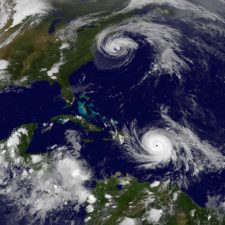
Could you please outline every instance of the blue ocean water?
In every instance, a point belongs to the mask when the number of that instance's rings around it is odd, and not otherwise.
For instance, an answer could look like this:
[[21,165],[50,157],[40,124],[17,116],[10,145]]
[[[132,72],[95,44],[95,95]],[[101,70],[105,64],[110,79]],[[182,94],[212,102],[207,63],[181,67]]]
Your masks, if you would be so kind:
[[[194,130],[202,140],[206,140],[222,151],[224,146],[225,110],[223,106],[225,102],[224,84],[222,72],[225,67],[224,63],[215,56],[211,55],[201,57],[210,57],[210,64],[206,71],[201,65],[196,64],[191,70],[187,71],[182,74],[182,81],[175,75],[163,74],[159,77],[151,76],[137,87],[137,85],[141,80],[146,72],[151,61],[151,55],[149,55],[149,46],[145,46],[137,52],[133,62],[124,70],[122,69],[106,71],[99,71],[92,61],[74,73],[71,77],[71,82],[74,86],[80,80],[84,80],[83,86],[89,83],[96,84],[89,94],[99,112],[108,118],[112,118],[119,122],[119,127],[129,123],[136,119],[140,127],[145,127],[151,125],[163,126],[163,122],[161,116],[161,106],[167,106],[171,109],[169,115],[175,121],[181,124],[189,123]],[[94,170],[98,178],[114,174],[117,170],[125,173],[129,173],[137,177],[141,180],[150,180],[164,177],[167,172],[173,170],[172,166],[163,169],[149,170],[149,171],[138,169],[138,164],[125,157],[123,153],[124,149],[120,149],[116,144],[110,143],[105,143],[100,140],[95,139],[95,142],[90,144],[83,149],[83,155]],[[211,194],[224,195],[224,171],[220,172],[211,173],[207,172],[201,175],[199,180],[192,180],[190,175],[190,186],[185,190],[193,199],[199,205],[204,206],[207,201],[207,196]],[[186,54],[193,59],[197,56],[189,44]],[[196,108],[190,100],[194,98],[198,106]],[[178,174],[173,174],[175,180]]]
[[[89,94],[97,110],[106,117],[118,120],[120,125],[131,122],[134,118],[138,120],[139,124],[143,125],[156,122],[160,119],[160,105],[163,104],[172,106],[175,112],[172,117],[179,119],[179,112],[174,95],[176,93],[179,82],[176,76],[172,77],[166,74],[158,80],[153,77],[149,79],[147,84],[142,85],[141,88],[131,88],[141,77],[141,76],[146,69],[143,65],[143,70],[139,70],[135,73],[132,67],[126,71],[98,71],[93,62],[91,62],[74,73],[71,77],[71,83],[75,84],[82,74],[86,74],[85,83],[91,83],[95,82],[97,91]],[[60,96],[60,90],[58,84],[50,85],[44,81],[33,84],[31,88],[20,88],[20,91],[2,93],[0,96],[1,109],[0,114],[0,125],[5,128],[0,130],[0,135],[1,139],[6,138],[14,128],[26,123],[35,122],[40,124],[48,121],[54,116],[62,114],[73,114],[80,113],[75,103],[72,107],[67,107],[65,102]],[[145,171],[138,169],[138,165],[125,157],[122,151],[116,143],[103,141],[103,138],[108,136],[108,133],[92,134],[94,142],[85,144],[81,154],[95,172],[97,178],[102,178],[113,174],[119,170],[124,174],[129,173],[137,177],[142,180],[158,178],[162,177],[170,168],[166,168],[158,170]],[[65,142],[64,135],[65,129],[79,128],[73,124],[56,125],[48,132],[43,133],[38,129],[29,148],[29,152],[35,152],[46,151],[49,146],[56,144],[60,145]],[[188,192],[198,204],[204,205],[208,191],[218,190],[221,186],[222,176],[205,174],[202,178],[200,183],[193,183]],[[142,63],[138,59],[133,65],[134,67]],[[118,96],[115,94],[121,92],[123,93]],[[118,106],[123,103],[123,107]]]
[[58,84],[51,85],[46,82],[38,82],[33,84],[31,88],[20,88],[16,87],[14,91],[10,92],[6,91],[0,94],[0,103],[1,107],[0,114],[0,122],[1,126],[0,133],[0,139],[4,139],[9,136],[13,128],[19,127],[20,125],[33,122],[40,123],[47,122],[55,115],[67,113],[70,111],[66,106],[66,103],[60,95],[60,88]]
[[[179,80],[176,75],[164,74],[160,76],[149,76],[145,81],[141,82],[149,68],[154,52],[149,51],[150,46],[143,45],[136,53],[133,61],[127,68],[100,71],[93,61],[83,66],[72,74],[70,81],[74,88],[78,86],[89,87],[77,94],[89,96],[90,100],[86,100],[82,97],[71,106],[67,105],[60,95],[60,89],[58,84],[51,85],[46,82],[36,82],[29,88],[16,88],[17,91],[0,93],[0,139],[7,138],[15,127],[32,122],[36,122],[40,125],[47,122],[56,115],[67,114],[79,115],[89,118],[91,122],[102,126],[103,120],[108,122],[111,118],[119,122],[116,127],[120,128],[136,119],[140,127],[145,127],[150,124],[163,126],[161,118],[161,106],[167,106],[171,108],[170,115],[173,120],[182,124],[184,120],[192,126],[200,137],[213,143],[218,147],[223,145],[225,125],[225,96],[222,72],[225,67],[216,57],[211,57],[211,65],[206,71],[197,66],[183,76],[183,81]],[[88,136],[95,140],[91,143],[83,143],[81,154],[94,172],[96,179],[104,178],[120,171],[124,174],[128,173],[142,180],[162,179],[167,172],[172,170],[172,166],[155,170],[145,170],[138,168],[138,164],[127,158],[121,148],[116,143],[102,140],[109,135],[108,130]],[[225,172],[217,173],[203,173],[198,181],[190,181],[190,186],[185,190],[199,205],[203,206],[207,200],[207,195],[211,193],[224,194]],[[82,131],[79,126],[72,123],[66,124],[55,124],[50,131],[43,132],[40,128],[36,131],[28,152],[46,152],[48,147],[55,144],[62,145],[65,141],[64,134],[67,129],[74,129]],[[200,109],[194,108],[190,99],[193,95]],[[54,33],[54,22],[50,31]],[[96,114],[89,117],[90,112],[96,112]],[[192,54],[190,49],[186,54]],[[83,110],[88,105],[89,110]],[[192,58],[197,57],[193,53]]]

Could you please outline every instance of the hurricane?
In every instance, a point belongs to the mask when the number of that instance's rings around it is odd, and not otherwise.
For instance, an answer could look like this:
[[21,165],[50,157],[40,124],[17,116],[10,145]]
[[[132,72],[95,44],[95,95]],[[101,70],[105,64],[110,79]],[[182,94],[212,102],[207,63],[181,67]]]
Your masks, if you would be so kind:
[[105,70],[119,68],[127,66],[132,60],[138,47],[138,43],[133,39],[131,38],[121,31],[111,34],[109,30],[105,30],[100,34],[98,35],[97,40],[97,52],[96,65],[101,69],[107,69]]
[[202,172],[206,173],[212,171],[221,171],[225,166],[225,158],[221,150],[216,148],[211,144],[204,140],[201,140],[195,132],[191,128],[183,126],[175,122],[170,117],[163,115],[164,123],[163,127],[150,126],[143,128],[139,128],[135,122],[131,122],[130,128],[124,127],[123,131],[124,135],[124,154],[132,161],[136,162],[141,169],[149,169],[168,168],[170,172],[168,173],[172,174],[177,172],[182,179],[185,177],[189,176],[197,178]]
[[95,62],[98,68],[108,70],[118,68],[123,68],[129,65],[135,57],[135,54],[140,47],[145,45],[149,50],[149,55],[145,57],[150,58],[149,69],[146,73],[146,75],[150,73],[159,75],[165,73],[165,72],[171,74],[176,73],[179,78],[181,75],[181,71],[189,69],[188,63],[192,62],[181,55],[181,34],[178,30],[171,27],[149,21],[144,20],[140,18],[136,18],[125,22],[117,26],[106,29],[96,37],[96,47]]
[[147,151],[151,156],[151,161],[156,164],[165,164],[169,162],[170,160],[174,160],[175,156],[173,149],[173,144],[169,135],[165,132],[162,131],[164,130],[156,129],[154,130],[150,130],[144,134],[140,142],[141,147]]
[[0,0],[0,157],[0,224],[41,224],[67,225],[80,224],[170,224],[182,222],[188,224],[225,224],[225,106],[225,0],[45,0]]

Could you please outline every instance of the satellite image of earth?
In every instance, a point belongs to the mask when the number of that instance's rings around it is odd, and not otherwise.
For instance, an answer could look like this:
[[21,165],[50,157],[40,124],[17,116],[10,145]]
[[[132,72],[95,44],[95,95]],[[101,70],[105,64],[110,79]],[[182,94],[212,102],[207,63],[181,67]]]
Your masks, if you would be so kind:
[[0,0],[0,225],[225,225],[225,0]]

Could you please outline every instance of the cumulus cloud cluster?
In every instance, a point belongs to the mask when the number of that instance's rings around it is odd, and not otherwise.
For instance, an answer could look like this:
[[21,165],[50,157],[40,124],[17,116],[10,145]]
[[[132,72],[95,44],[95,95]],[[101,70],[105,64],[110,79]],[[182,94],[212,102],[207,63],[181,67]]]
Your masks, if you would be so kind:
[[65,146],[58,147],[49,156],[41,155],[32,155],[27,163],[18,153],[18,146],[21,142],[22,135],[27,135],[27,130],[24,128],[20,128],[15,130],[7,140],[0,144],[0,194],[19,209],[17,213],[18,219],[19,220],[24,218],[24,216],[32,218],[31,225],[38,221],[41,225],[45,220],[47,215],[54,210],[61,209],[70,202],[75,206],[74,211],[79,210],[80,205],[84,204],[90,195],[89,190],[85,187],[85,183],[91,178],[91,173],[85,162],[79,159],[79,154],[80,146],[78,142],[79,138],[75,139],[76,135],[71,141],[73,142],[73,146],[70,150]]

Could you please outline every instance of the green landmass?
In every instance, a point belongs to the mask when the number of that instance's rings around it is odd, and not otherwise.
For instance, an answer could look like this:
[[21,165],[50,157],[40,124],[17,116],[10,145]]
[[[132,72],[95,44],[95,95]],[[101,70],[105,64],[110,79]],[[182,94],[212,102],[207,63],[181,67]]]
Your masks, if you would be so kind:
[[85,143],[91,143],[95,140],[87,138],[83,138],[82,141]]
[[[97,34],[107,27],[117,23],[132,16],[134,13],[128,13],[126,14],[120,14],[104,17],[99,17],[99,21],[83,27],[77,32],[76,42],[71,42],[70,48],[61,50],[59,49],[63,42],[54,34],[51,35],[47,32],[52,21],[52,18],[46,18],[39,24],[28,29],[24,29],[10,44],[0,49],[0,59],[8,60],[10,64],[7,71],[11,74],[10,82],[5,81],[1,81],[0,87],[6,86],[10,83],[11,84],[25,85],[36,81],[45,80],[51,83],[56,81],[47,75],[47,71],[51,69],[54,64],[59,62],[63,53],[63,60],[64,64],[61,66],[58,74],[56,74],[56,80],[60,85],[62,94],[68,102],[72,102],[75,99],[69,82],[69,78],[72,72],[76,71],[78,69],[83,65],[93,60],[93,43],[95,43],[95,38]],[[17,29],[13,28],[1,36],[3,39],[10,35],[10,34]],[[62,21],[56,28],[59,30],[68,25]]]
[[78,124],[88,132],[98,132],[103,131],[103,128],[99,127],[95,125],[90,122],[89,122],[85,119],[79,116],[67,115],[58,115],[60,116],[56,116],[51,119],[52,122],[57,122],[64,123],[66,121],[70,121],[74,123]]
[[123,132],[110,132],[111,136],[112,137],[109,137],[103,138],[103,141],[108,142],[114,142],[115,141],[122,144],[124,141],[124,137],[122,133]]
[[[96,202],[92,204],[93,208],[93,212],[87,213],[86,220],[86,225],[112,225],[119,224],[127,217],[135,220],[136,224],[148,225],[152,224],[169,225],[225,225],[225,217],[212,209],[204,208],[199,207],[188,195],[182,192],[176,187],[168,182],[162,182],[157,185],[152,185],[147,182],[138,182],[136,178],[129,176],[122,176],[119,173],[107,179],[98,181],[94,190],[93,194],[96,199]],[[160,218],[157,222],[150,219],[150,212],[154,209],[162,211]]]
[[58,61],[60,57],[59,46],[60,48],[60,41],[56,40],[54,36],[48,34],[48,31],[50,23],[50,19],[45,19],[42,23],[25,31],[17,36],[13,42],[12,42],[4,48],[0,49],[0,59],[5,59],[10,61],[10,64],[8,68],[9,73],[12,75],[12,82],[18,81],[25,77],[26,77],[28,81],[46,80],[51,81],[41,70],[43,68],[50,69],[52,65]]
[[93,51],[92,46],[93,48],[93,43],[95,43],[95,39],[96,35],[107,27],[117,23],[132,16],[134,14],[132,13],[128,13],[126,14],[120,14],[110,17],[104,18],[96,23],[93,23],[92,26],[87,26],[80,30],[77,34],[77,38],[76,43],[73,49],[66,50],[65,53],[66,63],[61,67],[60,72],[59,80],[58,80],[61,85],[62,89],[62,93],[65,98],[70,100],[71,90],[69,82],[69,78],[72,72],[79,69],[81,66],[86,64],[94,59]]
[[27,130],[27,134],[22,134],[20,138],[20,144],[18,146],[19,155],[23,157],[25,160],[26,162],[27,160],[30,156],[29,152],[28,154],[27,152],[27,148],[28,148],[33,136],[35,131],[37,127],[37,124],[35,123],[32,123],[24,125],[21,127]]

